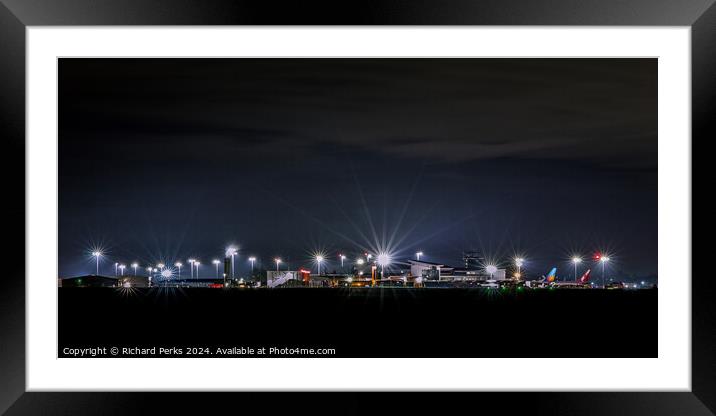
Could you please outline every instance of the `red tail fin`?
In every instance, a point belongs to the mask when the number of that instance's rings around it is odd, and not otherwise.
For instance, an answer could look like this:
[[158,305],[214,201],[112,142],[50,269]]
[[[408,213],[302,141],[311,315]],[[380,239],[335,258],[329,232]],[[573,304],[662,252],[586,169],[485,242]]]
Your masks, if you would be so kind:
[[589,279],[589,274],[590,276],[591,269],[588,269],[582,276],[579,281],[581,283],[587,283]]

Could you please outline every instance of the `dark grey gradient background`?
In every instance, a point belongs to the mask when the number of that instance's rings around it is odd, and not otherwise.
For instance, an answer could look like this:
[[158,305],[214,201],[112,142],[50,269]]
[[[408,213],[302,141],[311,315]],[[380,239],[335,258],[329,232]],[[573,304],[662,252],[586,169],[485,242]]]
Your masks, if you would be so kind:
[[[9,232],[5,240],[11,242],[5,253],[7,257],[19,259],[24,248],[24,226],[20,212],[24,205],[24,144],[24,69],[25,26],[31,25],[276,24],[340,24],[601,25],[692,25],[693,143],[698,151],[716,135],[712,118],[716,111],[716,8],[711,0],[670,1],[619,0],[551,1],[416,1],[306,2],[179,0],[148,1],[50,0],[0,0],[0,135],[3,141],[3,174],[6,199],[13,202],[5,205]],[[693,393],[541,393],[528,395],[483,393],[476,397],[403,396],[392,394],[369,396],[350,394],[322,396],[307,394],[279,399],[265,394],[216,394],[24,393],[24,268],[19,262],[17,267],[3,274],[0,304],[0,410],[12,415],[35,414],[168,414],[201,413],[224,406],[243,411],[258,405],[264,412],[311,407],[311,413],[356,414],[360,411],[394,410],[407,413],[417,409],[436,413],[466,405],[481,411],[499,410],[501,414],[518,412],[532,414],[583,414],[708,415],[716,408],[716,314],[712,298],[716,284],[708,274],[693,275]],[[693,185],[710,185],[711,180],[695,172]],[[705,245],[694,245],[694,259],[705,258]],[[696,229],[696,237],[707,233]],[[706,217],[699,213],[694,218]]]
[[24,260],[24,250],[25,234],[24,225],[25,195],[24,172],[25,90],[24,86],[25,70],[25,25],[0,4],[0,136],[2,143],[3,155],[8,158],[6,163],[0,163],[3,178],[14,178],[14,180],[3,180],[6,195],[13,200],[13,204],[6,204],[4,208],[5,222],[10,224],[12,242],[4,250],[7,255],[19,260],[14,267],[5,271],[0,290],[0,359],[0,415],[17,398],[24,392],[25,380],[25,302],[24,283],[25,279]]
[[559,0],[545,1],[523,0],[434,0],[294,1],[256,0],[252,1],[222,0],[58,0],[3,0],[18,18],[29,25],[155,25],[159,24],[182,25],[308,25],[316,24],[325,25],[689,25],[712,4],[713,0],[676,1],[672,0],[601,0]]
[[713,296],[716,291],[716,281],[703,271],[707,269],[704,263],[710,258],[707,252],[712,246],[705,237],[711,228],[712,221],[702,221],[706,217],[701,210],[695,210],[697,201],[704,203],[705,190],[712,189],[713,181],[706,172],[704,160],[711,155],[704,151],[706,144],[716,139],[716,124],[714,120],[716,113],[716,5],[713,5],[692,25],[692,257],[693,261],[692,266],[692,387],[694,393],[716,414],[716,304],[713,300]]

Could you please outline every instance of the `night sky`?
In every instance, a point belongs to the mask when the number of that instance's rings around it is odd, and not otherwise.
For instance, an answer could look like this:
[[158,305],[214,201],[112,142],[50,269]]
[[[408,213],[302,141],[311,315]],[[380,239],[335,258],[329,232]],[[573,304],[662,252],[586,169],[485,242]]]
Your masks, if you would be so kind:
[[106,255],[99,272],[113,275],[113,262],[152,264],[197,258],[202,261],[202,276],[213,277],[212,258],[220,258],[230,242],[240,247],[239,270],[249,270],[248,255],[255,255],[270,269],[273,257],[280,256],[293,269],[310,266],[311,252],[325,251],[329,270],[337,269],[339,251],[353,258],[363,251],[389,251],[396,261],[422,250],[424,259],[460,266],[462,250],[476,250],[505,266],[516,253],[527,257],[526,276],[537,277],[556,265],[560,275],[572,276],[570,258],[575,252],[587,256],[604,249],[611,255],[610,271],[618,278],[643,278],[657,273],[657,59],[59,59],[59,276],[94,273],[90,249],[101,246]]

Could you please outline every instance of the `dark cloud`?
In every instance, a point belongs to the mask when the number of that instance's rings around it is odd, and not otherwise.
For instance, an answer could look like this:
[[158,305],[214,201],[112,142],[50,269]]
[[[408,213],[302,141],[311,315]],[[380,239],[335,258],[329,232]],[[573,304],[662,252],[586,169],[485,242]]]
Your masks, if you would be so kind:
[[[133,59],[113,62],[109,73],[121,75],[108,81],[106,63],[63,62],[63,75],[74,85],[63,95],[77,104],[66,108],[67,123],[90,134],[110,128],[114,131],[159,136],[203,135],[207,137],[234,138],[239,144],[285,137],[312,142],[334,141],[338,145],[357,147],[404,157],[433,157],[438,160],[455,161],[501,157],[545,157],[589,159],[601,163],[616,157],[627,163],[655,163],[651,144],[656,138],[656,65],[647,60],[545,59],[518,60],[486,59],[421,60],[409,59],[381,60],[258,60],[153,60],[150,77]],[[73,64],[96,68],[82,71],[82,80],[73,80]],[[409,145],[407,141],[418,141],[419,145]]]

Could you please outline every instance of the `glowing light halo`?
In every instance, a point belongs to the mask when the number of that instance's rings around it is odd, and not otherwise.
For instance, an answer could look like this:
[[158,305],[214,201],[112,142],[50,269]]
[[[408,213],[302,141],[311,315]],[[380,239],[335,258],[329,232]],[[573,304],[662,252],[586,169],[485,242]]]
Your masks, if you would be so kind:
[[376,260],[378,264],[384,267],[385,266],[389,265],[391,261],[391,257],[389,253],[383,252],[382,252],[377,255]]

